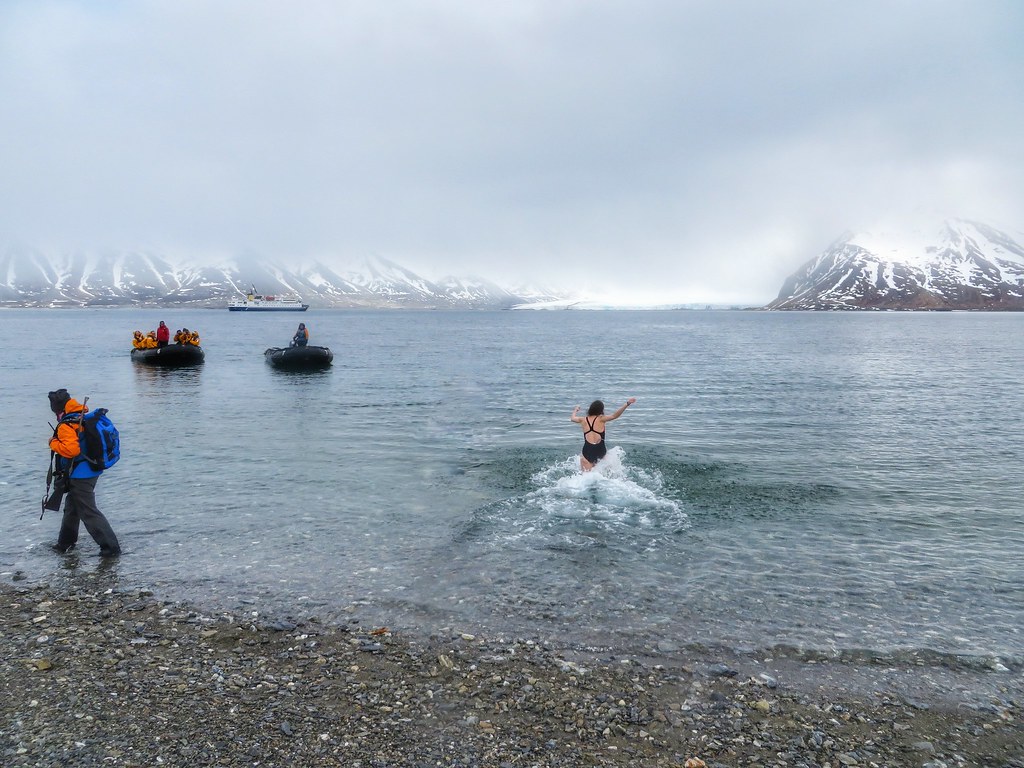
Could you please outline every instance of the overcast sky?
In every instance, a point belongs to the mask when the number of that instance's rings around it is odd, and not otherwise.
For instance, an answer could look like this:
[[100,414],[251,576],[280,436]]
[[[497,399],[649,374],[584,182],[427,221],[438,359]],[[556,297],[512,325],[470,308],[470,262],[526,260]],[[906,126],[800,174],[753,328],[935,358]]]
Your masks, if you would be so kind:
[[848,229],[897,226],[922,212],[981,219],[1024,230],[1024,2],[1013,0],[828,1],[702,0],[447,0],[281,0],[4,0],[0,5],[0,237],[46,247],[146,246],[193,254],[256,252],[293,262],[320,257],[343,266],[367,255],[380,255],[429,276],[479,274],[502,282],[541,281],[616,294],[624,300],[766,302],[776,295],[785,277]]

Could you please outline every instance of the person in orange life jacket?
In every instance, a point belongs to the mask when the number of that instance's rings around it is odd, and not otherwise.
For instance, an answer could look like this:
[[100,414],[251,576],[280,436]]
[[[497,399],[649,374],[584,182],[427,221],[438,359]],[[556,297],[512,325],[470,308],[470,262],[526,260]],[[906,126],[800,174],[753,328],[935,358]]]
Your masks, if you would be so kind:
[[166,326],[164,321],[160,321],[158,328],[156,332],[157,344],[158,347],[163,347],[168,345],[170,338],[170,329]]
[[296,346],[303,347],[308,344],[309,332],[304,323],[300,323],[291,343],[291,346]]
[[629,398],[626,403],[612,414],[606,416],[604,412],[604,403],[597,399],[589,406],[587,417],[579,416],[580,406],[576,406],[570,418],[573,422],[581,424],[584,435],[584,443],[581,454],[580,461],[581,470],[585,472],[590,471],[607,453],[605,441],[606,423],[620,417],[630,405],[636,402],[636,398]]
[[95,485],[103,470],[94,470],[82,456],[81,423],[67,418],[77,414],[80,418],[88,409],[70,396],[65,388],[47,393],[51,409],[58,418],[58,425],[49,443],[50,450],[57,454],[57,471],[62,473],[66,491],[63,516],[55,550],[64,553],[74,548],[78,540],[80,523],[84,524],[88,532],[100,547],[100,556],[113,557],[119,555],[121,551],[118,540],[107,519],[96,505]]

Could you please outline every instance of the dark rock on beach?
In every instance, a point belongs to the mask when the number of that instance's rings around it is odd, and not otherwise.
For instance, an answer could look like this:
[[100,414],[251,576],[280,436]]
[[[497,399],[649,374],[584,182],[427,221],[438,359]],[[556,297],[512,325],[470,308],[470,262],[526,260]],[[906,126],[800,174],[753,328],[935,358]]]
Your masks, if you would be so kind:
[[7,585],[0,587],[0,766],[345,766],[356,768],[443,766],[660,766],[679,768],[730,766],[933,766],[1024,767],[1021,701],[1012,691],[968,708],[939,701],[924,707],[891,694],[825,686],[789,685],[784,675],[747,669],[742,659],[695,659],[662,664],[635,658],[586,658],[531,640],[485,638],[458,631],[439,637],[411,637],[382,627],[324,626],[312,619],[283,619],[258,624],[243,615],[205,615],[184,605],[162,602],[146,591],[126,593],[83,585],[67,592]]

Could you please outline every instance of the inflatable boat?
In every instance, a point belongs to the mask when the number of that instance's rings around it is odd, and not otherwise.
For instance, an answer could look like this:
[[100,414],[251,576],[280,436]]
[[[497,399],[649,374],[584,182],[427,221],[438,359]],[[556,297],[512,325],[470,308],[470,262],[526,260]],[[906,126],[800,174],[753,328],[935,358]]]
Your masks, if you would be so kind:
[[133,361],[138,363],[157,366],[172,367],[188,366],[203,363],[205,354],[201,347],[190,344],[173,344],[162,347],[131,350],[131,357]]
[[269,348],[264,352],[266,362],[275,368],[291,370],[313,370],[327,368],[332,364],[333,354],[329,348],[320,346],[291,346],[283,348]]

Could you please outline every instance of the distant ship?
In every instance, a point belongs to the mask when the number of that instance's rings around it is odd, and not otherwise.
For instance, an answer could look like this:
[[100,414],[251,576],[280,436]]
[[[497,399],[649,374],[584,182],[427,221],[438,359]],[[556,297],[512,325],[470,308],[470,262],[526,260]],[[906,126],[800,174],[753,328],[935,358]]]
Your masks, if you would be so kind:
[[306,311],[310,306],[302,303],[298,298],[287,297],[267,296],[259,294],[253,285],[248,294],[243,298],[235,299],[229,302],[228,307],[229,311]]

